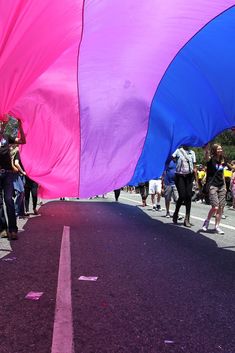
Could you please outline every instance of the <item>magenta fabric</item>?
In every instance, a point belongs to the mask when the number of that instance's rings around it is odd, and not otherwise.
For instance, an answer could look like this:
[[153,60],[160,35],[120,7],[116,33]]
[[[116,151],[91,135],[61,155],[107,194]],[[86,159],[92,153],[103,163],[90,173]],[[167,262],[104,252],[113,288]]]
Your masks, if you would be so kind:
[[48,198],[78,195],[79,183],[80,139],[80,127],[78,105],[77,78],[77,62],[78,46],[75,45],[64,53],[44,74],[40,76],[25,94],[16,104],[13,110],[16,116],[21,116],[28,117],[24,124],[24,129],[27,135],[27,144],[23,146],[21,154],[22,161],[24,166],[31,178],[40,184],[40,195],[44,198]]
[[41,196],[47,198],[63,196],[75,196],[86,197],[106,192],[125,185],[131,178],[141,153],[147,132],[150,107],[155,92],[163,75],[173,58],[189,39],[213,18],[235,3],[230,0],[218,0],[214,2],[210,0],[152,0],[136,2],[136,0],[86,0],[83,8],[83,0],[0,0],[0,115],[2,119],[9,110],[21,118],[27,135],[27,144],[23,146],[21,154],[23,163],[29,176],[39,183]]
[[78,194],[79,176],[80,129],[78,105],[77,69],[78,52],[81,38],[83,1],[77,0],[45,0],[41,1],[35,0],[12,0],[8,1],[0,0],[0,21],[1,27],[0,48],[1,52],[0,65],[0,113],[2,117],[6,112],[10,111],[23,120],[23,126],[27,136],[27,144],[22,147],[21,157],[28,175],[40,184],[41,197],[72,196]]
[[177,53],[191,37],[213,18],[232,5],[235,1],[227,0],[212,1],[208,0],[152,0],[144,1],[128,0],[124,1],[116,0],[86,0],[85,5],[84,30],[80,53],[79,69],[80,104],[81,112],[81,156],[80,195],[85,196],[99,194],[126,185],[132,177],[137,163],[143,148],[148,126],[150,106],[157,87],[169,64]]

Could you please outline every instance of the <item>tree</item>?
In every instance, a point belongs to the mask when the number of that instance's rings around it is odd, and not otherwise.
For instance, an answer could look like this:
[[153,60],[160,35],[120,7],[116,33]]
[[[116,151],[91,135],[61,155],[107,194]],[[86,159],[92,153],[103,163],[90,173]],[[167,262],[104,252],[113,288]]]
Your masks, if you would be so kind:
[[[212,144],[217,143],[222,145],[226,158],[230,161],[235,159],[235,132],[230,129],[231,130],[226,130],[220,134],[213,140],[209,143]],[[196,154],[197,158],[197,163],[200,164],[205,164],[204,153],[203,148],[193,148]]]

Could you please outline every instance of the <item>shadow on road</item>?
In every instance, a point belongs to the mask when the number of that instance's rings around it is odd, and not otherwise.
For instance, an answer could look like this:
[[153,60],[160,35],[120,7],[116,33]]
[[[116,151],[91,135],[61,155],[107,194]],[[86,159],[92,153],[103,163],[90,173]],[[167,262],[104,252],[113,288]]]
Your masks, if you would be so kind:
[[[2,352],[9,352],[34,353],[50,352],[55,303],[60,246],[63,226],[70,226],[71,234],[73,318],[75,347],[75,353],[231,353],[235,351],[234,327],[235,297],[234,273],[235,253],[230,247],[218,248],[215,241],[202,234],[171,223],[167,224],[158,219],[151,218],[138,207],[103,200],[99,201],[69,202],[57,201],[49,202],[40,208],[41,216],[30,218],[24,226],[24,230],[19,236],[20,240],[12,244],[16,261],[6,263],[0,262],[0,274],[2,279],[1,296],[4,310],[0,313],[0,321]],[[24,295],[31,290],[45,292],[39,302],[33,303],[25,300]],[[98,276],[97,282],[90,283],[78,281],[80,275],[89,276]]]

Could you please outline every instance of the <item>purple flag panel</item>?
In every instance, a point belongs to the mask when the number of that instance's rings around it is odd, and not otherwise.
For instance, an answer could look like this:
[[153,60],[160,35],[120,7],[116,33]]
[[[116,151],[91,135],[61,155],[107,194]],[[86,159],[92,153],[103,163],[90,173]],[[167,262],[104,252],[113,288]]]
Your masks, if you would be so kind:
[[[101,1],[87,0],[85,4],[84,29],[80,53],[78,77],[79,81],[81,118],[81,161],[80,192],[82,196],[98,194],[126,185],[132,177],[143,149],[149,126],[150,109],[155,93],[162,78],[171,62],[180,50],[198,31],[216,16],[234,4],[234,1],[186,0],[152,0],[137,2],[133,0],[120,1],[116,0],[105,0]],[[145,156],[150,164],[154,173],[157,167],[158,160],[156,153],[163,154],[167,157],[171,141],[166,141],[165,145],[161,145],[161,150],[156,150],[152,144]],[[164,133],[161,123],[156,117],[157,122],[155,126],[156,130],[152,131],[153,138]],[[141,181],[143,173],[138,173],[134,182]]]

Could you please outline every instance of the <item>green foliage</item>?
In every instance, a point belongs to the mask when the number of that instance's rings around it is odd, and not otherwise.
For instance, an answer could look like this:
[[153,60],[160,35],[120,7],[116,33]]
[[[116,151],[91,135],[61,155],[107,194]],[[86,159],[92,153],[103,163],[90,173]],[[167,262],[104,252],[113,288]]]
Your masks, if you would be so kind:
[[213,143],[218,143],[222,145],[223,147],[228,146],[235,147],[235,133],[230,130],[225,130],[225,131],[216,137],[213,141]]
[[[220,134],[212,141],[209,143],[212,144],[217,143],[222,145],[224,152],[225,155],[228,160],[228,161],[235,160],[235,133],[230,130],[225,130],[224,132]],[[203,148],[193,148],[194,152],[195,150],[197,160],[197,164],[205,164]]]

